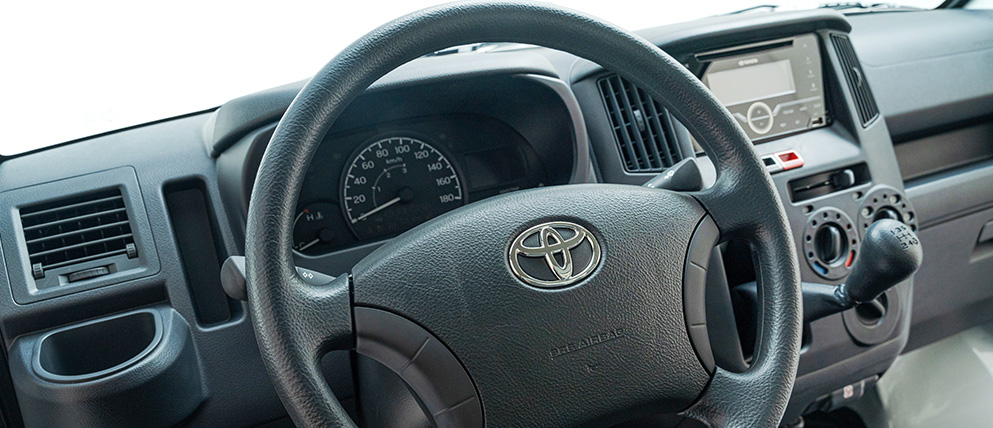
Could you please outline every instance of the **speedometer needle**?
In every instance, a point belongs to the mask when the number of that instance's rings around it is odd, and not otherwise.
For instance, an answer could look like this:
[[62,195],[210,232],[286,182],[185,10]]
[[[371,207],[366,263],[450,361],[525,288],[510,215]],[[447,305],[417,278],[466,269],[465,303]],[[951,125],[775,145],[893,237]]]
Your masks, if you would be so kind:
[[394,198],[356,218],[351,220],[353,224],[359,221],[363,220],[372,215],[387,208],[388,207],[401,201],[401,197],[398,196]]

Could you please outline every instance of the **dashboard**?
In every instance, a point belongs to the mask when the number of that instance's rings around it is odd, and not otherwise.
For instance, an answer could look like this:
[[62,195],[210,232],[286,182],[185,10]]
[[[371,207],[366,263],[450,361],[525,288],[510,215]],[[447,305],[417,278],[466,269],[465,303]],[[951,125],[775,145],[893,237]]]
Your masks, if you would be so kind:
[[[917,277],[890,290],[876,305],[823,318],[804,326],[803,349],[787,419],[850,402],[837,400],[848,387],[868,388],[900,354],[993,319],[993,291],[987,285],[993,266],[993,158],[993,85],[988,78],[991,14],[980,11],[887,12],[848,16],[820,10],[717,17],[642,31],[638,34],[670,53],[707,86],[739,122],[768,167],[793,229],[802,281],[833,285],[843,282],[858,256],[865,228],[880,217],[900,220],[919,233],[927,258]],[[220,284],[220,265],[229,256],[243,254],[247,211],[258,167],[277,122],[304,83],[299,82],[234,99],[218,108],[0,160],[0,229],[34,233],[41,214],[72,212],[89,203],[113,216],[113,254],[88,253],[110,241],[96,242],[81,255],[21,233],[0,233],[0,329],[5,347],[0,360],[0,426],[19,427],[41,414],[57,415],[80,407],[96,420],[109,401],[126,417],[146,404],[170,410],[164,417],[193,426],[251,426],[288,421],[260,358],[245,304],[226,295]],[[461,206],[527,188],[591,182],[641,185],[683,158],[695,157],[707,186],[715,181],[714,167],[677,116],[610,69],[556,50],[521,46],[499,52],[433,56],[415,60],[384,77],[353,102],[328,133],[309,165],[298,199],[292,249],[298,266],[338,276],[390,239]],[[152,381],[112,374],[73,385],[81,399],[67,404],[54,392],[36,406],[26,404],[51,383],[32,381],[22,361],[44,335],[80,324],[95,334],[176,345],[169,361],[149,359],[144,367],[198,374],[196,379],[161,373]],[[718,365],[734,372],[748,368],[757,314],[749,312],[734,289],[755,280],[750,249],[731,241],[715,250],[706,299],[710,340]],[[399,418],[417,422],[417,404],[399,380],[367,360],[346,353],[330,354],[321,361],[330,385],[349,410],[365,414],[371,426],[397,426],[364,395],[390,396],[409,407]],[[120,403],[99,395],[115,388],[146,391],[147,403]],[[114,329],[130,323],[159,335],[123,334]],[[950,35],[945,40],[930,40],[919,29]],[[60,264],[43,264],[54,253]]]
[[[329,136],[315,157],[301,193],[294,229],[294,251],[300,255],[315,256],[390,238],[462,205],[506,192],[552,184],[566,184],[567,180],[549,180],[542,161],[528,141],[506,123],[482,114],[457,114],[424,116],[398,121],[383,118],[375,125]],[[820,44],[816,34],[804,34],[799,36],[729,47],[687,56],[686,64],[730,111],[755,143],[828,125]]]

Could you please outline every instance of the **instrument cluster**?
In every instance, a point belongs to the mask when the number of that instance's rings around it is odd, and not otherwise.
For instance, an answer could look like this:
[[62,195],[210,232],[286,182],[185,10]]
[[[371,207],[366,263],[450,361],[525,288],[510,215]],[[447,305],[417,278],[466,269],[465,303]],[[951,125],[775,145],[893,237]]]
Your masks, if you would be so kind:
[[549,184],[548,175],[534,150],[523,137],[507,124],[484,115],[458,114],[383,124],[326,138],[312,161],[300,198],[294,228],[294,251],[302,255],[314,256],[395,236],[435,217],[471,202],[507,192]]

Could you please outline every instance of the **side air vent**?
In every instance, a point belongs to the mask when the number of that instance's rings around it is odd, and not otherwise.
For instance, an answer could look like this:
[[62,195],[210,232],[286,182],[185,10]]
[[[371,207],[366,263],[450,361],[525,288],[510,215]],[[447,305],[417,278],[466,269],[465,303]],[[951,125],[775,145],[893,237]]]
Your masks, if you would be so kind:
[[[114,188],[28,207],[20,209],[20,217],[31,266],[32,276],[36,279],[45,278],[45,271],[116,255],[125,255],[132,259],[138,256],[124,199],[120,189]],[[87,274],[95,276],[103,272],[90,272]]]
[[865,79],[864,73],[857,58],[853,47],[848,37],[843,35],[833,34],[831,37],[845,74],[849,89],[854,99],[860,120],[863,127],[873,122],[879,115],[878,107]]
[[598,83],[626,171],[631,172],[658,172],[682,160],[683,156],[675,137],[671,121],[664,108],[640,89],[616,75],[600,78]]

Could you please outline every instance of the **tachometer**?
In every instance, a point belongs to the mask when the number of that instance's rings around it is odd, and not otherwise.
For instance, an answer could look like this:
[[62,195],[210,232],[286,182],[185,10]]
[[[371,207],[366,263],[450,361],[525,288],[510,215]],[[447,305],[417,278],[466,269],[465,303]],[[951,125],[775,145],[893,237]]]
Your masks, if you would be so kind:
[[435,147],[419,139],[407,137],[391,137],[378,140],[360,148],[351,158],[342,178],[341,197],[344,214],[348,224],[360,239],[367,239],[399,233],[441,214],[464,204],[466,200],[461,175],[449,158]]

